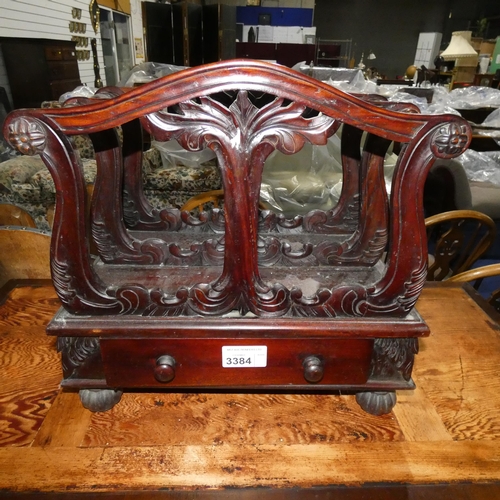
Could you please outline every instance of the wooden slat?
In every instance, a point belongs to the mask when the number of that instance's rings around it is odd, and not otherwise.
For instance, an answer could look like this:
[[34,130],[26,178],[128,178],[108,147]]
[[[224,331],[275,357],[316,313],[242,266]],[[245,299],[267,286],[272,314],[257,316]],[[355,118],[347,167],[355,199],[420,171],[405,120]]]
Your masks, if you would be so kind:
[[499,401],[500,387],[500,365],[498,357],[500,353],[500,337],[497,324],[492,321],[461,288],[444,288],[441,296],[438,289],[426,290],[418,306],[420,312],[424,317],[431,330],[431,337],[421,340],[421,350],[415,365],[415,375],[418,380],[420,389],[423,390],[439,415],[443,423],[454,439],[500,439]]
[[424,392],[419,386],[419,381],[416,379],[417,387],[414,391],[400,391],[398,394],[398,401],[393,411],[406,440],[411,441],[441,441],[452,440],[452,437],[440,417],[434,406]]
[[31,446],[77,447],[80,446],[91,421],[91,412],[83,407],[77,392],[67,392],[59,394],[52,405],[51,410],[44,420]]
[[0,449],[0,487],[12,490],[59,490],[63,489],[103,491],[108,490],[154,488],[198,488],[262,486],[283,487],[308,487],[323,484],[359,485],[372,482],[409,482],[413,483],[500,480],[500,448],[495,441],[470,441],[462,442],[445,441],[441,442],[412,442],[380,443],[375,446],[371,443],[308,444],[283,446],[243,444],[239,446],[229,445],[137,447],[98,447],[92,448],[42,447]]

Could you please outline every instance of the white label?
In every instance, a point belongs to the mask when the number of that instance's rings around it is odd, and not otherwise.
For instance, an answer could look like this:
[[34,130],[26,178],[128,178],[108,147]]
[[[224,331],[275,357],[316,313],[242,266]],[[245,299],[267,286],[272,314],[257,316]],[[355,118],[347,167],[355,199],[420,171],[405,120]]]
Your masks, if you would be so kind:
[[267,367],[267,346],[222,346],[222,366],[225,368],[236,368]]

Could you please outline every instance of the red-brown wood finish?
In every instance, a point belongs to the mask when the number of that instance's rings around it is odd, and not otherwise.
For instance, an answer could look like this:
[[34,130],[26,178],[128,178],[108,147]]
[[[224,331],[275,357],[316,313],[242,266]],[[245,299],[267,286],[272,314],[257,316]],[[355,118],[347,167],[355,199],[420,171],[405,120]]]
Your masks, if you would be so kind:
[[[346,94],[323,83],[280,66],[262,62],[234,60],[188,69],[131,90],[103,89],[91,100],[74,102],[62,109],[15,110],[6,120],[4,132],[11,144],[24,154],[40,154],[54,178],[57,192],[51,262],[54,285],[65,309],[49,326],[49,332],[58,335],[65,368],[65,384],[74,387],[159,386],[152,376],[157,355],[176,358],[178,387],[269,387],[287,389],[323,385],[329,389],[351,387],[358,391],[359,404],[373,413],[391,411],[394,388],[412,387],[411,370],[418,347],[417,337],[428,332],[414,308],[426,277],[427,252],[422,205],[423,183],[435,159],[461,155],[471,140],[468,122],[454,115],[420,115],[412,106]],[[211,148],[216,154],[224,186],[224,211],[216,209],[196,215],[174,209],[154,211],[141,190],[142,128],[159,141],[175,139],[188,151]],[[320,146],[340,130],[344,179],[340,202],[328,211],[316,210],[289,218],[271,211],[260,211],[258,206],[264,161],[275,149],[292,156],[307,142]],[[230,330],[232,342],[269,343],[269,366],[287,366],[284,370],[260,368],[233,370],[216,366],[222,331]],[[89,221],[85,216],[85,185],[80,161],[70,138],[77,134],[89,134],[94,144],[98,168]],[[385,188],[383,170],[385,153],[393,140],[402,145],[389,195]],[[182,336],[195,321],[200,336]],[[90,256],[90,234],[100,255]],[[171,372],[170,366],[161,363],[157,371]],[[209,369],[201,361],[210,352]],[[154,338],[140,332],[154,330]]]

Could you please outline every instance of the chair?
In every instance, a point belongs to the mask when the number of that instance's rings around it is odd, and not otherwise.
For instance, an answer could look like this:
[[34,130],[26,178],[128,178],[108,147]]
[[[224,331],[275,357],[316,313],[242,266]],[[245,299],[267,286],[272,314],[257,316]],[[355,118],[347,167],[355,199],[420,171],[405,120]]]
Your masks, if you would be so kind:
[[[212,190],[202,193],[191,198],[182,206],[181,211],[191,211],[196,209],[200,212],[206,209],[207,205],[211,204],[211,208],[222,208],[223,203],[224,199],[224,190],[220,189],[221,190]],[[266,209],[265,205],[259,200],[259,207],[262,211]]]
[[182,206],[181,211],[191,211],[196,209],[200,212],[204,211],[205,205],[210,204],[215,208],[220,208],[222,202],[224,197],[224,192],[221,188],[220,190],[212,190],[195,196],[191,198]]
[[35,222],[31,215],[23,209],[15,205],[4,203],[6,204],[0,204],[0,226],[20,226],[33,228],[37,227]]
[[50,244],[51,236],[36,229],[20,227],[5,226],[0,228],[0,284],[3,284],[12,279],[51,279],[50,262]]
[[[485,278],[495,277],[500,278],[500,263],[496,263],[494,264],[487,265],[466,271],[451,277],[448,281],[461,283],[474,282],[473,286],[477,291]],[[490,305],[494,307],[496,311],[500,312],[500,288],[496,288],[490,295],[487,301]]]
[[428,241],[429,255],[429,264],[427,274],[427,281],[441,281],[470,269],[473,263],[486,253],[493,243],[496,236],[496,227],[494,221],[486,215],[472,210],[455,210],[428,217],[425,221]]

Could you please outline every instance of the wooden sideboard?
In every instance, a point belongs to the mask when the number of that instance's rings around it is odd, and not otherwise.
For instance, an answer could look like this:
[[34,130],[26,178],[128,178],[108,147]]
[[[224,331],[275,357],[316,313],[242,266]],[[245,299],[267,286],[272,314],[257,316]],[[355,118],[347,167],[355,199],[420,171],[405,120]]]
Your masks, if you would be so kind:
[[61,40],[12,38],[0,38],[0,44],[12,95],[14,108],[24,108],[39,107],[44,100],[58,100],[61,95],[74,89],[81,84],[74,42]]

